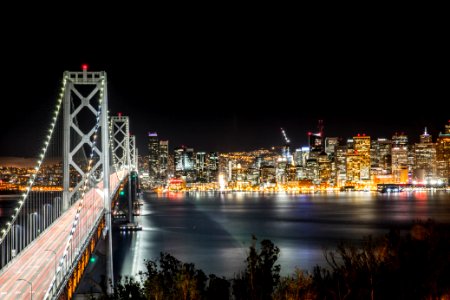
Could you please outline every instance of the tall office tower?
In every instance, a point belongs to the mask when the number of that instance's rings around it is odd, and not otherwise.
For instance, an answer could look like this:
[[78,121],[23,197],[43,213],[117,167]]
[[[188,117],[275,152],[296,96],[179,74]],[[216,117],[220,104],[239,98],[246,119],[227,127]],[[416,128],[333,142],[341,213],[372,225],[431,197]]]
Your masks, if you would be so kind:
[[360,172],[360,180],[370,180],[370,162],[371,164],[370,155],[370,148],[371,144],[370,140],[370,136],[366,136],[365,134],[361,135],[359,134],[353,138],[354,142],[354,154],[360,156],[359,164]]
[[159,143],[158,136],[156,132],[149,132],[148,135],[148,139],[149,161],[149,178],[151,182],[155,182],[158,178],[159,174]]
[[174,149],[174,173],[176,177],[180,177],[184,175],[183,156],[185,149],[185,147],[183,146]]
[[347,146],[336,146],[335,149],[335,153],[334,158],[336,174],[335,176],[337,185],[339,186],[344,186],[347,179],[346,174],[346,164],[347,150]]
[[432,143],[432,136],[427,133],[426,127],[424,133],[420,137],[420,143],[416,143],[414,147],[414,165],[413,180],[420,182],[424,182],[431,179],[434,179],[436,175],[436,144]]
[[309,159],[317,159],[317,158],[323,150],[323,139],[321,133],[316,133],[308,132],[309,150]]
[[306,179],[310,180],[316,183],[319,181],[319,166],[317,160],[318,159],[308,159],[306,162],[304,169]]
[[182,157],[183,174],[186,178],[186,182],[189,183],[195,182],[196,180],[195,159],[194,149],[192,148],[185,148]]
[[302,166],[304,167],[306,165],[306,161],[309,157],[309,147],[303,147],[301,148],[302,154]]
[[162,181],[166,181],[168,179],[169,169],[169,141],[167,140],[162,140],[160,141],[159,142],[159,177]]
[[378,146],[376,156],[377,154],[378,160],[378,165],[381,169],[384,174],[391,174],[392,172],[392,154],[391,156],[392,148],[392,141],[384,138],[379,138],[378,141]]
[[349,151],[350,149],[353,150],[354,148],[354,140],[352,138],[348,138],[346,142],[347,148]]
[[208,163],[207,168],[208,178],[208,182],[218,182],[219,166],[219,156],[217,152],[210,152],[208,156]]
[[302,149],[300,148],[296,148],[293,156],[294,160],[294,165],[297,166],[303,166],[303,158]]
[[440,132],[437,141],[436,153],[437,167],[437,174],[440,179],[444,181],[445,184],[450,185],[450,119],[449,122],[445,127],[444,133]]
[[427,132],[427,128],[425,126],[424,132],[421,136],[420,134],[420,143],[432,143],[432,136]]
[[175,167],[174,154],[170,154],[169,152],[168,161],[168,166],[167,170],[168,174],[168,178],[170,178],[174,176],[175,174]]
[[395,133],[392,138],[392,147],[391,151],[392,163],[392,172],[394,179],[395,183],[408,183],[408,138],[404,133],[399,134]]
[[327,154],[323,151],[318,157],[317,161],[318,161],[319,174],[319,178],[321,182],[322,183],[326,183],[330,182],[332,178],[331,167],[331,162]]
[[197,152],[195,156],[195,169],[197,176],[197,180],[201,182],[207,182],[207,157],[205,152]]
[[174,149],[175,177],[184,177],[187,183],[196,181],[195,161],[194,152],[193,148],[187,148],[184,146]]
[[336,137],[326,137],[325,140],[325,151],[327,155],[334,155],[335,151],[335,147],[339,144],[339,139]]
[[[376,172],[374,173],[377,174],[379,173],[378,166],[378,157],[377,153],[378,147],[378,140],[371,140],[370,154],[371,160],[371,170]],[[373,172],[372,174],[374,174]]]
[[288,164],[287,163],[284,158],[279,158],[276,165],[276,181],[279,183],[286,183],[287,178],[286,175],[286,168]]
[[361,156],[356,153],[353,150],[349,149],[346,151],[348,151],[346,155],[346,182],[349,183],[357,183],[360,181],[361,177],[360,178],[361,173],[360,164]]
[[184,170],[187,171],[195,171],[195,162],[194,149],[192,148],[186,148],[184,154],[183,158],[183,162]]

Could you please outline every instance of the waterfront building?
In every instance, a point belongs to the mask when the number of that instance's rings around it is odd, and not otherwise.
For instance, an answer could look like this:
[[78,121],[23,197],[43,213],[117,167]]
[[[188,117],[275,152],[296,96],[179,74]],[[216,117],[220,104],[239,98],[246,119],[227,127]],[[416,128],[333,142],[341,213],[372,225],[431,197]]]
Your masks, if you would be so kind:
[[440,132],[437,139],[436,152],[436,160],[437,176],[443,180],[447,185],[450,184],[450,119],[449,122],[445,127],[444,132]]
[[149,167],[149,178],[150,182],[156,182],[156,181],[159,176],[159,143],[158,136],[156,132],[149,132],[148,135],[148,139],[149,161],[148,160]]
[[208,156],[207,165],[207,176],[208,182],[216,182],[218,181],[219,167],[219,156],[217,152],[210,152]]
[[332,179],[332,169],[331,162],[327,154],[323,151],[318,157],[317,161],[318,163],[319,175],[319,179],[321,183],[328,183],[333,180]]
[[426,127],[424,133],[420,137],[420,143],[416,143],[414,147],[414,162],[413,181],[420,182],[426,182],[430,180],[434,180],[436,176],[436,145],[432,141],[432,136],[428,133]]
[[392,148],[392,141],[388,139],[384,138],[379,138],[371,142],[371,169],[375,171],[379,175],[386,175],[392,173],[392,158],[391,154]]
[[160,141],[159,142],[159,177],[160,181],[164,182],[168,179],[169,171],[169,141],[167,140],[162,140]]
[[370,169],[371,165],[370,154],[370,145],[371,147],[370,136],[362,135],[358,134],[357,136],[353,137],[354,143],[354,154],[360,156],[359,163],[359,170],[360,174],[359,176],[359,180],[370,180]]
[[[394,183],[408,183],[408,137],[403,133],[399,134],[395,133],[392,138],[392,147],[391,151],[392,167],[392,172],[394,180]],[[405,171],[406,173],[406,179],[405,176]]]
[[347,146],[343,146],[337,145],[339,146],[335,146],[335,153],[334,157],[335,169],[335,179],[338,186],[342,186],[345,185],[345,181],[347,180],[346,167]]

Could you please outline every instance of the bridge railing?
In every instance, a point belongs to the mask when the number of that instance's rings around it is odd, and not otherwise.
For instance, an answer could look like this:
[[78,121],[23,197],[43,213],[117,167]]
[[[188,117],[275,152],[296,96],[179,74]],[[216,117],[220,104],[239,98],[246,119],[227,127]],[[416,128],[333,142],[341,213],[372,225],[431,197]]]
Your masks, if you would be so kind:
[[[78,205],[82,201],[82,209],[76,213],[75,219],[78,220],[71,230],[68,239],[66,249],[63,254],[58,263],[55,275],[52,280],[44,299],[56,299],[62,293],[85,250],[88,246],[100,223],[105,213],[104,200],[102,191],[103,189],[102,182],[96,187],[91,189],[85,194],[84,199],[80,199]],[[127,171],[114,172],[110,177],[110,198],[115,195]],[[105,230],[110,230],[110,228],[105,228]],[[106,232],[103,233],[105,237]]]

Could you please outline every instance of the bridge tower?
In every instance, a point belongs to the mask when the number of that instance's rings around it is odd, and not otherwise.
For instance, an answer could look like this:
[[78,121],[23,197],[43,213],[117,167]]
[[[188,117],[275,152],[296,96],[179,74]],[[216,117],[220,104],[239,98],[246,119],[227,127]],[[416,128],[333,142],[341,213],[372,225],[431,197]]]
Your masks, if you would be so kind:
[[[120,170],[128,168],[129,169],[128,176],[130,175],[133,168],[133,164],[135,153],[133,149],[132,151],[130,147],[132,144],[134,149],[135,142],[130,136],[129,129],[129,120],[128,116],[123,116],[120,112],[117,116],[111,117],[112,127],[112,153],[117,169]],[[131,180],[130,176],[128,179],[128,220],[131,224],[134,221],[133,216],[133,209],[131,193]]]
[[[103,194],[105,213],[105,219],[107,232],[106,241],[106,279],[114,283],[113,276],[111,213],[110,186],[109,181],[110,167],[109,154],[110,156],[108,116],[107,81],[106,72],[88,72],[87,65],[83,65],[82,72],[72,72],[66,71],[64,75],[66,82],[63,99],[63,138],[64,142],[63,149],[63,211],[67,210],[79,194],[86,180],[99,182],[103,179]],[[91,122],[82,128],[77,121],[77,115],[86,111],[91,113]],[[86,168],[80,160],[76,159],[86,148],[91,149],[89,158],[87,158],[89,167],[85,173]],[[71,174],[76,173],[82,180],[75,184],[71,183]],[[108,293],[112,293],[112,287],[108,286]],[[100,136],[100,140],[96,137]]]

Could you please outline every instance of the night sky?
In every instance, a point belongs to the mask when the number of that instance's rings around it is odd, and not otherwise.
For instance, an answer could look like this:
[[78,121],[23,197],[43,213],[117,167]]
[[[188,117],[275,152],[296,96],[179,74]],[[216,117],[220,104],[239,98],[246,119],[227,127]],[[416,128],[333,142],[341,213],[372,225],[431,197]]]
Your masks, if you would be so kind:
[[24,32],[4,32],[2,39],[3,61],[0,99],[1,114],[0,156],[36,156],[56,101],[56,94],[64,70],[80,70],[81,63],[87,63],[93,71],[105,70],[108,75],[109,103],[111,112],[130,116],[131,132],[136,135],[140,153],[146,154],[146,132],[157,131],[160,137],[169,140],[171,148],[182,144],[198,150],[215,151],[246,150],[283,144],[280,126],[285,129],[294,147],[305,145],[307,131],[316,131],[317,119],[323,119],[327,136],[349,137],[361,132],[376,137],[390,137],[395,132],[406,132],[414,142],[426,125],[435,138],[450,118],[449,100],[448,49],[447,40],[432,26],[404,24],[357,23],[347,22],[336,24],[309,23],[305,26],[293,20],[266,24],[231,20],[205,23],[199,21],[173,24],[168,20],[161,24],[126,26],[121,23],[105,27],[103,33],[93,30],[89,33],[75,33],[72,41],[66,40],[51,28],[31,27]]

